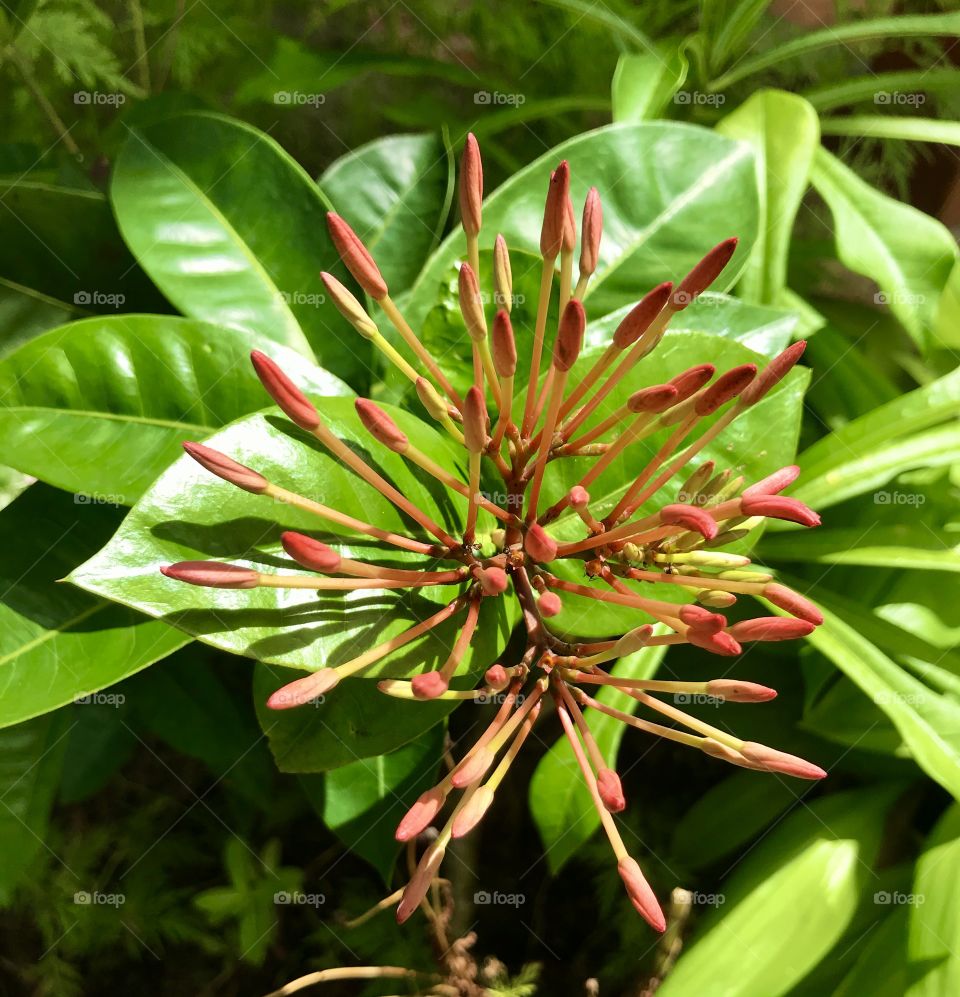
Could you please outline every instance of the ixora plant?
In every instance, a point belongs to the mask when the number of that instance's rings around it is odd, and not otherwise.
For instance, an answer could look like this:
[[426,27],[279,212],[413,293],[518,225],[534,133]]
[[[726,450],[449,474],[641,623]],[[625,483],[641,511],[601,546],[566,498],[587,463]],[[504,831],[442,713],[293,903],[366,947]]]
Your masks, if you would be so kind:
[[[184,443],[187,453],[209,471],[246,492],[285,504],[338,529],[341,547],[361,538],[377,542],[378,560],[360,560],[299,530],[286,530],[280,540],[289,560],[276,573],[218,561],[184,561],[161,568],[170,579],[218,589],[303,589],[361,597],[370,590],[447,592],[442,608],[346,661],[327,665],[276,690],[266,704],[275,711],[304,706],[451,620],[459,630],[441,667],[379,680],[382,693],[403,700],[450,702],[495,699],[501,704],[492,722],[439,783],[422,794],[395,830],[398,841],[411,841],[434,821],[455,791],[461,795],[405,888],[395,894],[401,923],[421,905],[451,839],[465,835],[481,821],[547,700],[551,699],[615,854],[621,879],[635,908],[658,932],[665,929],[664,915],[636,860],[630,856],[611,815],[626,807],[620,781],[592,736],[583,712],[586,707],[742,767],[818,780],[827,773],[811,763],[699,720],[659,696],[706,696],[718,701],[765,702],[777,694],[763,685],[721,677],[707,682],[617,678],[603,666],[642,647],[689,644],[724,657],[740,655],[743,643],[805,637],[823,620],[815,605],[725,548],[771,518],[817,527],[820,518],[802,502],[782,495],[800,472],[790,465],[754,483],[699,456],[730,424],[774,389],[801,357],[805,343],[791,345],[761,370],[748,362],[719,374],[707,361],[632,392],[623,404],[611,404],[610,395],[658,345],[670,321],[715,280],[737,248],[735,238],[716,245],[676,286],[665,282],[647,293],[618,325],[608,346],[582,375],[570,376],[583,347],[586,318],[581,300],[598,263],[602,227],[600,194],[591,188],[584,205],[578,283],[572,283],[577,234],[566,160],[550,176],[540,238],[542,270],[527,384],[518,383],[518,354],[511,319],[512,281],[509,247],[498,235],[493,252],[492,294],[499,307],[489,329],[479,280],[482,182],[479,148],[470,136],[461,168],[460,206],[468,250],[458,276],[459,304],[471,342],[473,381],[464,395],[400,312],[376,263],[351,227],[337,214],[328,215],[331,237],[350,274],[391,321],[407,350],[406,357],[385,337],[360,301],[335,276],[322,274],[327,292],[342,314],[410,382],[427,413],[460,450],[466,481],[444,454],[431,454],[415,443],[383,406],[363,397],[355,401],[356,418],[373,441],[419,470],[463,513],[459,528],[450,527],[390,479],[379,451],[348,443],[275,361],[257,350],[251,358],[261,382],[283,413],[342,465],[395,506],[410,527],[406,532],[367,523],[358,507],[332,508],[287,488],[225,454],[199,443]],[[478,689],[464,684],[464,663],[472,643],[484,631],[483,605],[513,599],[526,636],[522,651],[488,668]],[[631,628],[607,639],[577,640],[574,617],[555,627],[567,598],[625,608]],[[592,504],[589,489],[603,473],[617,473],[623,452],[655,440],[645,467],[621,481],[615,501]],[[590,691],[613,685],[671,722],[670,726],[640,719],[596,700]],[[724,613],[742,594],[762,598],[788,614],[729,622]],[[559,259],[559,320],[551,346],[547,319]]]

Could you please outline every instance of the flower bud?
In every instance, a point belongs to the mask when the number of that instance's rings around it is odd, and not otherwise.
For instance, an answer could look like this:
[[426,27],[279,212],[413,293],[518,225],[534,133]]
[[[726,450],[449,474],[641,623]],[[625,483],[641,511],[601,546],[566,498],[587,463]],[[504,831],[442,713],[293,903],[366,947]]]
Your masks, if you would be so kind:
[[574,209],[572,200],[568,194],[566,201],[565,221],[563,230],[562,249],[563,253],[573,253],[576,245],[576,226]]
[[358,398],[355,402],[355,408],[363,425],[376,440],[394,452],[402,454],[409,446],[408,438],[399,428],[391,417],[377,405],[368,399]]
[[790,371],[800,358],[806,347],[806,341],[798,341],[789,347],[771,361],[756,380],[741,396],[741,404],[746,405],[752,405],[761,400]]
[[743,493],[743,497],[751,497],[759,495],[771,495],[780,493],[792,484],[800,474],[800,468],[796,465],[790,465],[780,469],[745,489]]
[[495,304],[509,312],[512,306],[512,272],[508,248],[505,240],[502,235],[498,234],[494,246],[494,278]]
[[808,527],[815,527],[821,525],[821,520],[817,513],[798,500],[780,495],[751,495],[742,497],[741,506],[743,514],[749,516],[759,516],[778,519],[792,522]]
[[300,565],[314,571],[325,573],[332,573],[339,570],[341,563],[341,555],[324,543],[297,532],[287,531],[281,535],[281,543],[286,553]]
[[816,605],[806,598],[788,587],[778,583],[768,583],[763,590],[763,596],[776,606],[798,618],[819,627],[823,622],[823,615]]
[[256,372],[263,386],[288,418],[301,428],[310,431],[319,426],[321,421],[316,409],[272,359],[257,350],[251,352],[251,359]]
[[755,364],[744,364],[727,371],[694,402],[694,410],[698,416],[705,416],[711,414],[727,402],[742,392],[756,376],[757,368]]
[[806,636],[815,629],[815,625],[808,620],[782,617],[761,617],[738,622],[729,628],[730,635],[739,642],[793,640]]
[[609,813],[618,813],[625,809],[626,801],[623,793],[621,781],[616,772],[608,768],[601,768],[597,774],[597,785],[599,794],[604,805]]
[[659,518],[662,523],[683,526],[685,529],[699,533],[707,539],[711,539],[717,535],[718,529],[717,523],[709,513],[699,507],[680,503],[664,506],[660,511]]
[[463,413],[463,431],[466,449],[471,453],[482,453],[486,446],[487,438],[486,434],[487,414],[486,406],[482,391],[474,384],[468,391],[465,397]]
[[498,691],[504,689],[509,684],[510,678],[506,670],[501,664],[497,663],[486,670],[484,677],[485,685],[493,690]]
[[733,255],[738,242],[737,238],[728,238],[709,251],[684,278],[673,297],[672,305],[675,311],[683,310],[698,296],[712,284],[726,266]]
[[708,695],[732,702],[749,703],[765,702],[771,700],[777,696],[776,690],[756,683],[727,679],[717,679],[707,682],[707,691]]
[[332,690],[340,680],[339,673],[331,668],[324,668],[285,685],[273,693],[266,702],[267,707],[274,710],[281,710],[301,706]]
[[461,160],[460,171],[459,201],[462,224],[465,232],[469,235],[477,235],[481,228],[483,189],[483,176],[481,155],[476,138],[472,133],[468,133]]
[[629,397],[626,404],[629,411],[639,414],[644,412],[651,413],[661,413],[675,403],[678,396],[677,388],[671,384],[662,384],[652,386],[639,390]]
[[517,354],[514,335],[509,315],[505,308],[500,308],[494,318],[492,334],[492,354],[495,368],[498,375],[503,378],[508,378],[515,375],[517,364]]
[[653,633],[652,625],[644,624],[626,633],[617,640],[614,646],[614,650],[618,656],[625,656],[631,654],[645,646]]
[[567,203],[569,196],[569,165],[565,159],[558,166],[552,175],[547,195],[540,241],[541,256],[549,260],[555,259],[562,249],[564,230],[567,219]]
[[723,614],[712,613],[702,607],[692,604],[687,604],[680,607],[679,615],[682,622],[705,633],[716,633],[726,627],[727,621]]
[[528,528],[524,541],[524,548],[533,560],[540,563],[548,563],[556,558],[558,547],[557,543],[540,524],[534,523]]
[[395,840],[405,842],[414,838],[426,828],[440,811],[448,794],[441,786],[435,786],[423,793],[406,813],[400,822],[395,833]]
[[396,911],[396,919],[399,924],[403,924],[416,910],[424,898],[438,870],[443,858],[445,849],[432,846],[424,854],[414,874],[408,883]]
[[416,392],[422,404],[426,410],[434,419],[441,420],[449,414],[447,404],[430,381],[423,377],[418,377],[415,383]]
[[686,634],[688,641],[693,645],[720,655],[729,656],[735,656],[742,653],[742,647],[729,633],[722,631],[714,633],[707,633],[695,627],[691,627]]
[[459,270],[458,281],[459,305],[469,336],[476,342],[481,342],[486,338],[487,329],[480,291],[476,275],[468,263],[462,263]]
[[181,445],[189,455],[208,471],[244,490],[256,494],[262,494],[267,488],[269,483],[261,474],[204,445],[193,442],[185,442]]
[[553,363],[557,370],[563,372],[569,371],[577,360],[582,346],[586,319],[583,307],[579,300],[572,298],[567,304],[561,316],[553,356]]
[[628,895],[637,912],[658,932],[663,932],[666,927],[666,922],[662,911],[655,895],[643,875],[637,862],[629,856],[625,856],[618,861],[618,871],[625,886]]
[[589,494],[583,486],[579,485],[573,486],[568,494],[568,500],[570,505],[575,508],[582,508],[588,505],[590,498]]
[[165,576],[197,586],[232,589],[251,589],[259,586],[259,574],[254,570],[240,566],[213,561],[186,561],[160,567],[160,571]]
[[541,594],[536,602],[541,616],[547,618],[551,618],[558,615],[562,610],[562,601],[556,593],[547,591]]
[[455,839],[461,838],[467,834],[482,820],[494,799],[494,790],[484,784],[476,790],[454,819],[450,835]]
[[667,281],[654,288],[643,297],[620,322],[612,337],[613,344],[621,351],[635,343],[662,310],[672,291],[672,282]]
[[827,774],[825,770],[799,757],[753,742],[746,742],[740,747],[740,752],[747,760],[759,765],[768,770],[780,772],[801,778],[813,780],[824,778]]
[[502,594],[508,586],[508,575],[502,568],[495,566],[486,568],[479,568],[475,570],[475,576],[484,594],[488,596],[496,596]]
[[482,779],[484,775],[494,760],[495,754],[489,747],[485,746],[466,756],[452,772],[450,776],[451,784],[456,788],[463,788]]
[[328,212],[327,217],[328,227],[333,243],[345,265],[362,289],[378,302],[388,295],[388,288],[377,265],[357,235],[344,219],[334,212]]
[[669,383],[677,388],[678,393],[676,405],[688,399],[703,387],[714,376],[716,369],[712,364],[707,363],[692,367],[671,379]]
[[339,281],[332,275],[326,272],[321,272],[320,276],[328,293],[339,311],[354,327],[360,334],[369,339],[376,335],[379,331],[376,324],[353,294]]
[[581,234],[581,252],[579,264],[580,277],[592,275],[595,271],[598,263],[602,231],[602,208],[600,196],[596,187],[591,187],[587,195],[583,212]]
[[448,688],[448,681],[439,671],[433,670],[415,676],[410,680],[414,696],[418,699],[428,700],[437,698],[445,693]]

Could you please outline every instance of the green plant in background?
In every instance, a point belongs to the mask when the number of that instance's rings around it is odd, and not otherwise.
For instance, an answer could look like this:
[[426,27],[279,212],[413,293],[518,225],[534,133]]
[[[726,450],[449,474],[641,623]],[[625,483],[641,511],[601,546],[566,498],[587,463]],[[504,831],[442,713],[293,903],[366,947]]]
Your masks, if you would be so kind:
[[[393,887],[396,821],[435,779],[444,727],[385,755],[422,725],[358,750],[382,701],[343,703],[357,683],[344,683],[321,708],[258,715],[277,768],[277,776],[249,709],[249,673],[214,647],[254,656],[254,695],[261,703],[308,654],[316,663],[351,637],[340,617],[327,626],[284,611],[247,620],[206,612],[202,597],[173,626],[159,598],[128,607],[58,581],[106,546],[126,558],[103,585],[182,557],[240,558],[260,545],[275,516],[233,506],[174,453],[186,437],[238,455],[281,439],[245,356],[264,348],[310,396],[364,394],[402,422],[422,413],[419,399],[332,307],[317,273],[331,269],[379,322],[379,312],[339,266],[321,214],[338,210],[371,246],[398,306],[464,392],[472,374],[471,341],[458,307],[457,268],[467,244],[450,220],[452,152],[475,117],[496,171],[513,175],[484,202],[484,229],[503,232],[512,254],[514,327],[532,326],[541,282],[538,237],[544,171],[563,158],[603,191],[608,273],[586,295],[585,355],[606,343],[643,289],[689,271],[708,247],[735,231],[742,235],[732,296],[706,293],[676,317],[657,352],[663,362],[764,363],[803,336],[810,391],[790,391],[776,429],[758,425],[734,439],[734,454],[759,454],[770,469],[790,463],[799,435],[797,498],[823,512],[824,526],[804,537],[769,527],[748,554],[819,605],[826,621],[803,643],[753,647],[732,675],[777,684],[781,697],[753,711],[730,705],[741,736],[813,758],[833,775],[806,803],[780,781],[743,772],[717,783],[714,772],[659,747],[633,771],[646,745],[594,710],[586,722],[637,804],[616,818],[626,840],[646,841],[644,867],[660,897],[686,885],[693,899],[670,906],[684,949],[636,968],[640,927],[618,916],[624,899],[594,833],[600,821],[560,740],[535,766],[529,804],[547,853],[535,879],[565,866],[604,932],[566,923],[559,893],[517,918],[572,957],[566,976],[551,966],[551,953],[496,935],[505,912],[474,907],[484,932],[512,963],[543,960],[543,993],[602,971],[602,988],[657,976],[667,993],[696,993],[723,980],[735,994],[951,993],[958,969],[953,896],[960,694],[955,587],[957,420],[955,241],[936,220],[864,182],[876,173],[834,135],[847,130],[951,142],[953,123],[926,114],[947,109],[953,71],[918,46],[919,65],[879,79],[860,65],[891,38],[952,36],[954,14],[910,14],[912,28],[887,12],[786,44],[760,4],[709,5],[668,29],[689,39],[652,62],[633,10],[563,4],[554,27],[584,18],[569,44],[616,35],[626,49],[612,89],[616,124],[580,135],[578,123],[603,112],[614,55],[572,61],[563,41],[527,79],[561,60],[577,66],[567,108],[534,125],[545,111],[505,58],[507,80],[467,80],[421,109],[404,87],[425,88],[424,70],[351,58],[340,96],[317,79],[313,61],[242,107],[324,168],[317,185],[271,138],[245,123],[163,99],[106,108],[75,133],[88,158],[104,147],[114,160],[108,195],[51,155],[21,177],[52,140],[3,151],[0,335],[0,438],[2,442],[2,720],[9,726],[0,831],[5,847],[3,902],[36,910],[48,990],[81,973],[94,944],[72,924],[73,900],[53,903],[44,864],[58,870],[57,898],[90,888],[118,892],[63,849],[62,810],[109,800],[144,747],[197,759],[188,783],[217,778],[216,810],[250,843],[282,838],[286,862],[306,868],[314,848],[354,847]],[[178,880],[170,904],[197,931],[142,939],[231,965],[243,955],[232,931],[217,946],[189,899],[223,881],[224,827],[211,820],[193,882]],[[300,132],[294,122],[359,105],[371,81],[389,78],[378,109],[404,124],[446,118],[451,132],[378,138],[329,164],[343,147],[323,129]],[[321,967],[365,961],[432,969],[429,955],[378,918],[346,935],[354,956],[321,923],[309,946]],[[615,667],[635,680],[715,678],[701,652],[641,648]],[[313,912],[288,910],[269,935],[261,991],[303,972],[304,953],[282,954],[314,925]],[[174,812],[123,829],[125,863],[172,825],[170,842],[189,841]],[[374,902],[377,889],[355,868],[343,886],[317,886],[351,914]],[[930,93],[921,118],[892,102],[879,114],[837,117],[883,93]],[[468,864],[492,882],[510,866],[489,831]],[[49,127],[20,77],[15,140]],[[280,110],[272,92],[326,92],[323,107]],[[33,72],[69,126],[73,106],[51,81],[41,54]],[[104,939],[125,936],[143,959],[151,958],[109,909],[96,910]],[[474,106],[473,90],[527,94],[524,106]],[[520,806],[498,794],[491,819],[530,828]],[[385,128],[368,107],[350,121],[360,140]],[[86,771],[87,794],[65,805],[65,786]],[[238,14],[238,35],[280,42]],[[97,695],[127,694],[133,714],[96,702]],[[539,156],[528,127],[560,145]],[[642,21],[652,38],[664,38],[668,18]],[[675,101],[680,92],[724,95],[725,101]],[[486,635],[491,660],[509,624]],[[532,27],[515,38],[521,56],[537,35]],[[485,245],[478,269],[492,274],[495,257]],[[376,644],[375,613],[357,627]],[[405,717],[439,705],[399,703]],[[650,119],[669,114],[716,128]],[[468,734],[457,712],[448,737]],[[387,43],[381,25],[365,51]],[[305,826],[324,843],[299,842]],[[336,30],[351,31],[348,6]]]

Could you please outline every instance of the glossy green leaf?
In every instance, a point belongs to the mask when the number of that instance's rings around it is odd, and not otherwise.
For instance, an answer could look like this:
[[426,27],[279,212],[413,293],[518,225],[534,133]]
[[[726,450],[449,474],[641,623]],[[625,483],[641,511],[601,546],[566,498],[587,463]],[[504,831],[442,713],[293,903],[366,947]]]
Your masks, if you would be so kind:
[[660,117],[669,102],[686,80],[689,67],[688,61],[681,48],[665,44],[648,52],[640,53],[629,52],[620,55],[612,81],[612,118],[615,123],[634,123]]
[[784,91],[761,89],[716,125],[720,133],[748,143],[754,148],[760,217],[758,237],[741,277],[740,290],[747,299],[761,303],[774,304],[786,286],[788,254],[794,222],[809,181],[810,172],[820,139],[818,119],[815,111],[802,97]]
[[955,91],[960,81],[960,71],[954,68],[927,66],[926,68],[880,73],[869,72],[849,79],[831,80],[805,91],[801,94],[820,112],[863,102],[876,105],[881,94],[885,95],[888,102],[893,93],[948,94]]
[[250,349],[262,345],[297,381],[316,394],[349,395],[347,385],[285,346],[263,343],[249,331],[171,316],[123,316],[84,319],[39,336],[0,362],[0,461],[92,501],[131,506],[179,453],[182,440],[200,440],[227,423],[271,403],[249,361]]
[[864,182],[838,159],[821,148],[815,159],[810,181],[827,203],[833,216],[837,249],[840,260],[852,270],[874,280],[880,286],[877,303],[886,304],[917,343],[926,349],[930,344],[930,333],[939,299],[958,254],[955,240],[941,223],[913,207],[890,198]]
[[[257,699],[262,703],[264,687],[297,677],[292,669],[314,669],[348,660],[438,611],[453,596],[450,588],[349,594],[298,589],[212,590],[181,584],[159,574],[160,565],[181,560],[214,558],[284,573],[293,564],[280,549],[280,533],[291,528],[338,541],[346,555],[396,564],[423,563],[420,557],[386,549],[360,536],[338,538],[327,521],[264,497],[240,491],[205,472],[185,455],[175,462],[139,501],[109,544],[70,576],[74,584],[169,622],[215,647],[271,664],[258,673]],[[326,705],[260,715],[282,769],[294,771],[319,771],[398,747],[450,712],[451,703],[409,703],[382,696],[373,682],[344,681]],[[211,438],[208,444],[255,468],[280,485],[385,528],[407,532],[411,527],[387,500],[332,459],[314,438],[278,417],[257,415],[236,422]],[[410,500],[453,530],[466,505],[395,454],[371,443],[348,398],[327,398],[322,401],[323,416],[333,431],[365,452]],[[366,675],[407,675],[445,659],[459,625],[456,618],[369,669]],[[486,600],[480,632],[462,666],[466,683],[491,663],[508,630],[503,600]],[[453,469],[461,456],[430,427],[406,413],[391,411],[413,443]]]
[[[600,819],[567,739],[561,735],[540,760],[529,785],[529,806],[540,835],[549,868],[555,875],[600,826]],[[617,757],[626,726],[621,722],[597,710],[589,709],[584,714],[600,750],[610,767],[617,768]],[[652,647],[643,649],[618,661],[610,672],[618,677],[642,679],[654,676],[666,652],[666,647]],[[602,688],[596,696],[598,700],[626,713],[635,713],[640,703],[625,693],[611,688]]]
[[882,789],[835,794],[799,809],[767,836],[739,863],[719,891],[724,903],[707,913],[691,946],[687,947],[657,992],[666,997],[715,992],[719,980],[727,997],[778,997],[789,992],[832,948],[853,916],[879,846],[884,815],[892,801],[892,792]]
[[323,799],[321,814],[324,822],[347,847],[371,863],[387,884],[401,846],[394,838],[396,827],[406,811],[421,793],[436,783],[445,733],[443,725],[438,724],[413,742],[391,753],[357,761],[327,773],[323,778]]
[[705,0],[701,5],[701,29],[706,40],[709,63],[712,70],[721,68],[728,63],[732,55],[739,51],[770,4],[770,0]]
[[19,881],[29,872],[32,862],[43,849],[50,813],[55,799],[68,740],[70,715],[64,711],[33,719],[0,732],[0,844],[4,857],[0,870],[0,907],[7,906]]
[[[960,146],[960,122],[914,117],[904,117],[892,115],[850,115],[839,118],[823,118],[821,124],[823,133],[829,135],[852,135],[859,137],[920,141]],[[960,78],[960,74],[956,75],[954,85]]]
[[322,365],[355,384],[365,384],[368,368],[368,348],[326,298],[318,274],[323,269],[343,274],[326,228],[324,200],[307,174],[273,139],[249,125],[207,112],[189,112],[131,129],[114,168],[110,195],[123,236],[153,280],[174,304],[191,317],[249,330],[264,340],[279,342],[309,355],[311,346]]
[[319,179],[320,188],[338,212],[346,218],[375,258],[394,297],[412,285],[424,262],[438,243],[451,202],[453,183],[452,157],[439,135],[390,135],[359,147],[335,161]]
[[863,693],[889,717],[899,732],[917,764],[931,777],[955,797],[960,798],[960,703],[932,692],[921,682],[897,664],[833,610],[829,594],[818,588],[816,598],[824,612],[825,622],[807,638],[814,647],[826,656],[858,686]]
[[910,997],[940,997],[958,992],[960,988],[960,912],[956,900],[956,884],[960,875],[960,807],[953,805],[944,815],[933,830],[917,863],[909,915],[908,955],[912,984],[905,992]]
[[[666,278],[680,279],[715,243],[733,234],[742,239],[736,260],[745,260],[757,232],[757,208],[751,149],[695,126],[669,123],[649,123],[607,126],[565,142],[514,175],[485,201],[482,247],[491,248],[496,233],[502,232],[511,250],[519,249],[538,254],[544,201],[551,171],[561,159],[568,159],[571,169],[571,195],[578,213],[590,186],[597,186],[603,199],[604,235],[599,264],[583,301],[589,314],[596,318],[636,299]],[[465,238],[458,228],[443,242],[419,276],[406,305],[407,317],[416,328],[434,304],[439,286],[446,280],[456,260],[465,256]],[[731,283],[740,267],[734,261],[723,283]],[[481,283],[487,288],[491,274],[481,272]]]
[[866,939],[854,965],[833,993],[833,997],[862,997],[865,993],[874,997],[902,997],[907,992],[908,980],[907,954],[905,940],[909,907],[901,905],[880,922]]
[[50,329],[65,323],[76,317],[77,309],[40,293],[0,279],[0,359],[30,339]]
[[857,685],[845,676],[834,673],[835,679],[805,712],[798,727],[836,744],[846,745],[852,749],[889,755],[909,756],[902,738],[892,723],[879,706],[864,695]]
[[110,537],[120,521],[115,509],[101,504],[76,504],[73,497],[36,484],[0,513],[0,592],[0,727],[17,723],[102,689],[168,655],[188,641],[183,634],[161,623],[147,620],[137,613],[57,582]]

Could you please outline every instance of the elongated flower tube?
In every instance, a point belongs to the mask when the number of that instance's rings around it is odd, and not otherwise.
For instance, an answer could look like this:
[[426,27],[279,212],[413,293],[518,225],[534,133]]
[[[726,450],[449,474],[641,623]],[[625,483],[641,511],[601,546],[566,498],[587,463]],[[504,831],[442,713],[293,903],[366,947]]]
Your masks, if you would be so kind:
[[[752,565],[748,555],[723,549],[772,518],[807,528],[819,525],[817,513],[787,493],[800,473],[792,464],[752,482],[723,462],[722,432],[774,390],[800,359],[805,344],[796,342],[761,369],[751,363],[718,372],[708,358],[680,372],[642,380],[637,363],[656,350],[672,318],[719,278],[737,246],[731,237],[713,248],[686,274],[673,274],[639,298],[594,358],[582,357],[591,287],[603,275],[601,192],[590,188],[579,234],[571,205],[569,164],[560,163],[549,179],[539,239],[542,267],[538,309],[528,326],[511,316],[512,276],[508,246],[499,234],[483,248],[493,250],[492,273],[479,272],[483,184],[479,144],[469,135],[462,160],[458,201],[468,250],[459,270],[458,291],[472,357],[464,371],[445,370],[404,319],[363,239],[338,215],[328,217],[332,238],[349,272],[401,335],[396,348],[384,338],[365,306],[336,278],[322,275],[333,304],[405,376],[414,410],[428,418],[443,445],[426,452],[424,424],[385,403],[356,399],[357,434],[341,440],[320,399],[312,398],[266,354],[255,351],[252,361],[267,393],[286,416],[356,480],[353,508],[335,509],[283,487],[262,471],[199,443],[184,443],[187,453],[211,474],[264,504],[280,501],[315,519],[317,536],[303,524],[280,535],[282,551],[258,562],[256,554],[226,562],[188,561],[163,567],[168,583],[231,590],[210,595],[232,605],[266,587],[366,596],[377,591],[415,594],[418,611],[407,628],[357,645],[349,661],[330,661],[272,693],[267,706],[287,710],[328,696],[334,710],[341,682],[372,679],[371,668],[391,667],[377,687],[409,710],[425,709],[418,701],[497,703],[496,713],[435,786],[422,793],[395,829],[398,841],[410,842],[436,821],[438,830],[401,897],[397,916],[402,922],[421,905],[451,840],[469,834],[496,805],[514,760],[543,714],[556,714],[609,842],[629,901],[655,930],[664,931],[665,917],[639,862],[627,852],[615,815],[627,806],[623,785],[586,719],[593,710],[651,736],[699,750],[710,760],[803,779],[823,778],[823,768],[777,749],[741,739],[724,723],[712,724],[679,708],[683,696],[704,695],[719,703],[763,704],[776,696],[774,688],[724,674],[710,681],[620,678],[608,669],[615,659],[648,647],[685,645],[730,661],[752,643],[801,639],[824,621],[816,604]],[[496,633],[488,611],[507,598],[516,602],[519,634],[484,661],[480,638]],[[622,626],[602,639],[576,640],[584,606],[617,613]],[[443,499],[429,511],[395,483],[401,461]],[[404,525],[387,529],[365,519],[363,497],[376,491]],[[644,715],[625,712],[591,695],[603,686],[622,691]],[[579,282],[570,286],[577,239],[580,243]],[[553,308],[558,272],[561,308]],[[419,663],[398,676],[397,664]],[[461,398],[452,383],[470,385]]]

